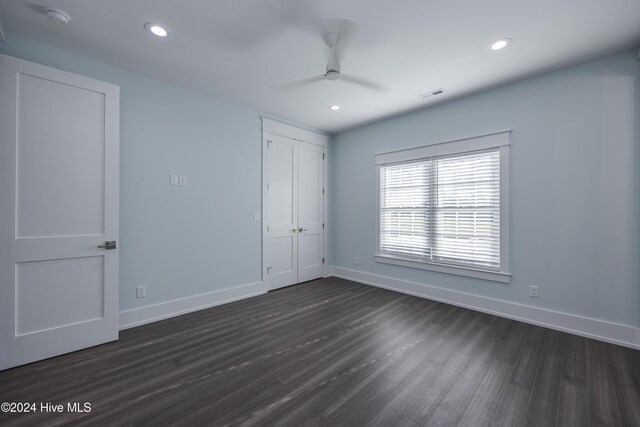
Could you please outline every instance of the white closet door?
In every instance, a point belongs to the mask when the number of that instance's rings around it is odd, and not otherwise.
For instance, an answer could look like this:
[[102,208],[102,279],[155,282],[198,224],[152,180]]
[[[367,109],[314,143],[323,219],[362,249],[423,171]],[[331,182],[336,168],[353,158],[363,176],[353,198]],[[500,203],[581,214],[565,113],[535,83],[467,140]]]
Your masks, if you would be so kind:
[[323,148],[317,145],[299,142],[298,151],[298,282],[315,279],[323,276],[323,265],[324,247],[323,230],[324,214],[323,191],[324,181]]
[[118,251],[97,248],[108,240],[118,240],[119,90],[117,86],[9,57],[0,55],[0,191],[0,370],[118,339]]
[[324,194],[326,167],[325,155],[329,139],[322,135],[263,118],[263,281],[267,290],[275,289],[322,277],[324,273],[325,241],[326,237],[325,222],[325,198]]
[[266,198],[267,238],[265,255],[267,268],[265,279],[268,289],[274,289],[298,283],[298,273],[297,254],[298,250],[297,229],[298,184],[296,177],[298,172],[296,157],[298,152],[297,142],[289,139],[271,135],[266,141],[266,176],[267,184]]

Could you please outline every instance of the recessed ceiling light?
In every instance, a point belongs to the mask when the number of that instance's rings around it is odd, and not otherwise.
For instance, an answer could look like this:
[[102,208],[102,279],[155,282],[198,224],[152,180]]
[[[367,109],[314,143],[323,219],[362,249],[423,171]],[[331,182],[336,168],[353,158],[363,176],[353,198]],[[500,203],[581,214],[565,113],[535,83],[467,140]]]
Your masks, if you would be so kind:
[[145,29],[149,32],[159,37],[163,37],[167,36],[167,32],[162,26],[150,22],[145,24]]
[[489,47],[492,50],[499,50],[504,48],[511,44],[512,40],[509,38],[504,38],[495,41],[490,44]]
[[336,111],[340,109],[341,107],[337,105],[332,105],[330,108],[331,110]]
[[45,11],[46,15],[50,18],[51,21],[57,24],[67,24],[71,19],[69,15],[63,11],[59,9],[55,8],[46,8]]

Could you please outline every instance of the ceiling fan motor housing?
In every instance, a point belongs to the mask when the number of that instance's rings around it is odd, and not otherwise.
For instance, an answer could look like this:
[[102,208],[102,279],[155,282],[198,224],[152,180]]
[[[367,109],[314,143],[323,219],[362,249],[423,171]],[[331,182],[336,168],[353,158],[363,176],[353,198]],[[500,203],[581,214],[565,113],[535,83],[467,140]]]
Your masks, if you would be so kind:
[[341,76],[341,75],[340,71],[332,69],[329,70],[328,69],[325,75],[327,79],[328,80],[332,81],[339,80]]

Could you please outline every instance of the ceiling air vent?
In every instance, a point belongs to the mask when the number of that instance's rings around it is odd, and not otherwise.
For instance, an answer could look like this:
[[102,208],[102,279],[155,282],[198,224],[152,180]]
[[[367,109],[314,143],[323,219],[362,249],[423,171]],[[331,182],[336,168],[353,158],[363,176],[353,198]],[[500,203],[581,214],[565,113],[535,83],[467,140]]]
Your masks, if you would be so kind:
[[440,95],[445,93],[445,90],[441,88],[428,92],[424,93],[420,95],[419,94],[420,98],[424,100],[430,98],[434,96]]

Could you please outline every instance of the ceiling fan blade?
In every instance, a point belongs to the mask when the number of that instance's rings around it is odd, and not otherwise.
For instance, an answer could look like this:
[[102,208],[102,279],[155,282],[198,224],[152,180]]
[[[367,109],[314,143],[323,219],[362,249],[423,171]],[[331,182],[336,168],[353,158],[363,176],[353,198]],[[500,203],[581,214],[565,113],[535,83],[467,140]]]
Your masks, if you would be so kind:
[[301,88],[320,81],[325,80],[325,74],[308,78],[292,81],[280,84],[273,86],[273,89],[284,93],[299,89]]
[[340,22],[338,37],[338,44],[349,44],[354,37],[357,31],[359,24],[359,22],[353,19],[347,18],[343,18]]
[[[358,29],[359,23],[352,19],[346,18],[337,21],[333,21],[331,27],[335,29],[335,40],[332,49],[330,61],[331,68],[339,67],[342,57],[345,51],[351,43]],[[325,36],[325,41],[328,45],[331,39]]]
[[281,0],[281,12],[288,24],[289,24],[310,32],[321,35],[326,32],[325,26],[319,17],[316,8],[311,4],[311,0]]
[[357,84],[361,86],[366,87],[370,89],[381,91],[389,91],[389,89],[383,86],[369,80],[359,77],[349,75],[341,74],[341,80],[350,83]]

